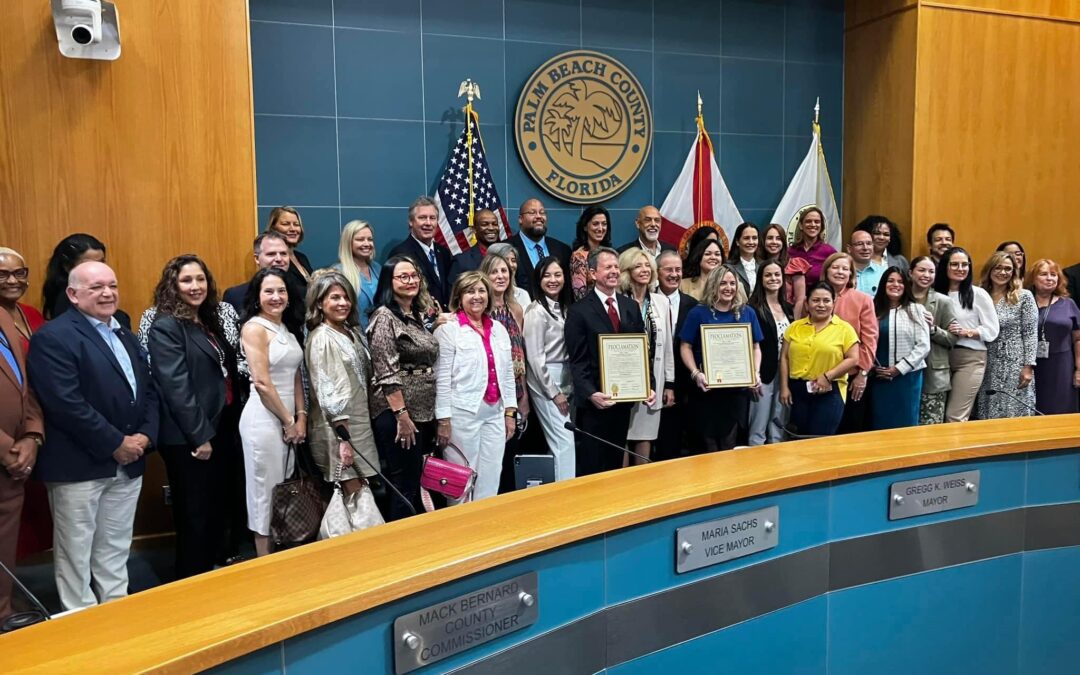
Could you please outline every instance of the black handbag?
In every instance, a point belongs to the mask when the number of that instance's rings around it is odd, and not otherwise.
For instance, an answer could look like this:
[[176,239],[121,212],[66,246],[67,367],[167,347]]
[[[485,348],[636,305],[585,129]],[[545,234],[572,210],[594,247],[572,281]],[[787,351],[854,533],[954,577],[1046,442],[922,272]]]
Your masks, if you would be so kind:
[[[270,526],[270,537],[274,550],[281,550],[316,541],[322,518],[326,508],[320,489],[321,479],[310,475],[300,468],[301,462],[297,461],[293,477],[273,487],[271,498],[272,512]],[[295,452],[294,446],[290,443],[285,462],[287,468],[289,454]]]

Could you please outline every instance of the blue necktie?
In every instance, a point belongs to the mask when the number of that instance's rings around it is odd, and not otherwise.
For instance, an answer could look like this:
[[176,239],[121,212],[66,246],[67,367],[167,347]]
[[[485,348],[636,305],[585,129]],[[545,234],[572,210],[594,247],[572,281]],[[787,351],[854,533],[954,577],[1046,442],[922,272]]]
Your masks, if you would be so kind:
[[429,250],[429,259],[431,263],[436,278],[439,278],[439,274],[435,251],[433,245]]
[[543,259],[544,257],[543,249],[540,244],[535,244],[535,249],[537,253],[537,264],[539,264],[539,261]]
[[21,388],[23,384],[23,375],[18,366],[18,363],[11,344],[6,335],[0,332],[0,353],[2,353],[5,359],[9,364],[16,377],[16,379]]
[[136,380],[130,356],[116,332],[107,325],[103,323],[98,323],[97,327],[100,334],[112,351],[118,362],[128,382],[134,396],[138,395]]

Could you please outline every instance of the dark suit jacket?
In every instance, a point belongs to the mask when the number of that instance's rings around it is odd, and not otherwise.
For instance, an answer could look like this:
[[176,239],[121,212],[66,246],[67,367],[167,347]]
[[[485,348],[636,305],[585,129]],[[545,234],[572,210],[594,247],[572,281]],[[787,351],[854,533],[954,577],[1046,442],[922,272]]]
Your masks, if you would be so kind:
[[1067,279],[1069,295],[1075,299],[1080,298],[1080,264],[1076,264],[1064,269],[1063,272]]
[[222,296],[222,301],[232,306],[236,311],[238,315],[242,315],[244,310],[244,302],[248,283],[244,283],[231,287],[225,290]]
[[[777,325],[771,311],[760,311],[754,307],[763,335],[763,340],[760,345],[761,353],[761,364],[760,371],[762,384],[770,384],[778,374],[779,353]],[[793,307],[781,299],[781,305],[790,323],[793,318]]]
[[[632,248],[640,247],[639,239],[635,238],[634,240],[617,248],[617,250],[620,254]],[[678,250],[673,246],[660,240],[660,248],[661,252],[668,250]]]
[[484,257],[479,246],[474,246],[464,252],[453,257],[450,273],[451,288],[458,276],[464,272],[478,270]]
[[[152,373],[161,393],[161,420],[160,445],[196,447],[212,439],[217,434],[217,425],[226,402],[226,383],[222,374],[218,354],[203,329],[193,323],[181,321],[170,315],[158,315],[148,332],[148,346]],[[236,359],[225,340],[218,340],[218,344],[225,352],[226,367]]]
[[[601,389],[600,381],[598,335],[614,333],[607,309],[594,292],[590,291],[586,296],[569,307],[564,327],[564,334],[568,352],[573,381],[575,399],[579,407],[591,404],[588,398]],[[620,317],[620,333],[646,333],[641,316],[641,311],[634,299],[621,294],[616,294]]]
[[[307,280],[294,263],[290,259],[290,265],[286,272],[287,281],[287,285],[301,290],[301,297],[305,296],[308,283]],[[313,272],[313,268],[307,256],[299,250],[294,249],[293,254],[300,265],[309,275]]]
[[22,349],[21,336],[7,312],[0,310],[0,328],[12,350],[16,360],[16,364],[22,377],[22,386],[6,359],[0,356],[0,453],[7,454],[11,449],[14,443],[29,433],[45,434],[42,411],[32,390],[28,385],[29,381],[26,362]]
[[689,392],[692,383],[689,376],[690,372],[686,367],[681,358],[681,347],[682,341],[680,337],[685,320],[690,310],[698,304],[697,300],[688,294],[678,291],[680,300],[678,313],[673,331],[673,344],[675,363],[675,391],[681,400]]
[[391,250],[388,256],[404,255],[409,257],[418,263],[426,279],[430,295],[440,303],[444,309],[448,307],[449,297],[453,282],[450,270],[453,258],[449,250],[433,241],[432,244],[435,250],[438,272],[437,276],[429,258],[419,244],[410,234],[406,239]]
[[[45,414],[45,443],[38,456],[33,476],[44,481],[82,481],[116,476],[117,466],[113,454],[125,436],[141,433],[150,438],[152,445],[157,443],[159,426],[158,392],[146,362],[146,356],[131,331],[121,328],[118,334],[129,355],[136,380],[137,392],[134,396],[118,361],[109,346],[84,315],[74,308],[44,325],[34,336],[28,360],[30,381]],[[124,467],[126,475],[133,478],[143,474],[146,457]]]
[[[533,273],[533,265],[525,248],[525,244],[534,245],[530,240],[523,241],[520,231],[507,241],[517,250],[518,266],[514,281],[518,287],[531,292],[531,288]],[[569,274],[570,268],[571,249],[568,245],[547,235],[545,239],[549,254],[559,259],[563,266],[565,274]]]

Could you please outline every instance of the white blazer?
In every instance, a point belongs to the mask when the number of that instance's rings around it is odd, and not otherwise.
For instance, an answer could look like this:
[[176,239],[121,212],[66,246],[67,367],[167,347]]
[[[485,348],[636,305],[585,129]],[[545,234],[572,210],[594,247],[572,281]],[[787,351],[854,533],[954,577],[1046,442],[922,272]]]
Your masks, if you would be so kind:
[[[488,361],[482,338],[470,325],[461,325],[455,312],[449,320],[433,332],[439,344],[439,354],[435,365],[436,387],[435,415],[437,419],[451,418],[453,408],[475,413],[480,409],[488,383]],[[516,407],[517,401],[509,335],[503,325],[497,321],[492,321],[490,339],[503,408]]]

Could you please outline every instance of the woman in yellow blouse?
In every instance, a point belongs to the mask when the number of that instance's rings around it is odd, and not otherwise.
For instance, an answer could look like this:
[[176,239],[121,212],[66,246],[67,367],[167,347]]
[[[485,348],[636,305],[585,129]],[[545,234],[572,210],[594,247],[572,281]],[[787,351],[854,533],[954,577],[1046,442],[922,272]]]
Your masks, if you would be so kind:
[[793,322],[785,333],[780,362],[780,402],[791,407],[790,425],[798,434],[816,436],[834,434],[843,415],[848,373],[857,363],[859,339],[851,325],[834,315],[835,291],[827,283],[820,283],[811,289],[807,299],[808,316]]

